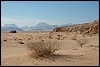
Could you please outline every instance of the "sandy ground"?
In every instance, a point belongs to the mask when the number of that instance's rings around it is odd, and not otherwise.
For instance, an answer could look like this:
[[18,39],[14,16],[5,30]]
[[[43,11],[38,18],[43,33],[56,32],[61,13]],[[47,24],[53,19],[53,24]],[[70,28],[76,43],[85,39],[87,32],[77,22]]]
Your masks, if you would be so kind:
[[[39,37],[43,36],[46,40],[45,36],[46,38],[49,32],[21,32],[17,33],[1,33],[1,66],[99,66],[99,35],[90,36],[86,36],[84,37],[87,41],[87,43],[83,45],[82,49],[80,45],[79,46],[77,40],[75,40],[72,38],[73,36],[72,34],[67,36],[64,33],[63,36],[65,36],[64,39],[58,40],[56,40],[62,44],[60,45],[62,45],[60,50],[55,52],[55,53],[59,55],[51,56],[51,58],[47,59],[38,59],[32,58],[29,56],[30,52],[26,47],[25,44],[20,44],[19,41],[26,43],[28,39],[29,40],[39,40]],[[78,37],[77,35],[77,39],[81,40],[80,34]],[[54,39],[49,39],[52,40],[54,41]]]

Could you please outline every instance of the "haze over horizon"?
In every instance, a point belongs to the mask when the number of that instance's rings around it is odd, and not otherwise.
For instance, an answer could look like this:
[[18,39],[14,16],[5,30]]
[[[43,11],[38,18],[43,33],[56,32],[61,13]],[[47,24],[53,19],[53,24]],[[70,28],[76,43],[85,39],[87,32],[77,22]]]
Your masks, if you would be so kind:
[[39,23],[42,22],[44,22],[51,25],[58,25],[70,23],[78,24],[79,23],[89,22],[94,20],[99,19],[99,1],[1,1],[1,25],[4,26],[6,24],[11,24],[13,23],[20,27],[21,26],[34,26]]

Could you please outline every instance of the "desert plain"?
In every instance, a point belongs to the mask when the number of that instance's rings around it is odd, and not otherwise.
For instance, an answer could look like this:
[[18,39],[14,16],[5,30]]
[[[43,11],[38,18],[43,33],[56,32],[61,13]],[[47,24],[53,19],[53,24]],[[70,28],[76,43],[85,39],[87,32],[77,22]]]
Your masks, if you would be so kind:
[[[51,39],[49,36],[51,31],[27,31],[25,32],[19,32],[15,33],[3,32],[1,34],[1,66],[99,66],[99,34],[92,35],[92,36],[77,34],[77,35],[73,33],[57,32],[56,32],[50,35],[54,36]],[[57,54],[48,58],[40,59],[33,58],[28,55],[32,52],[31,51],[27,49],[28,48],[24,45],[26,44],[28,40],[34,41],[36,40],[40,40],[41,38],[45,40],[47,40],[56,41],[60,43],[61,44],[60,48],[61,47],[58,51],[55,51],[55,54]],[[83,40],[81,39],[85,39],[87,42],[83,44],[81,48],[79,41],[78,43],[78,40]],[[59,35],[63,35],[61,37],[57,36]]]

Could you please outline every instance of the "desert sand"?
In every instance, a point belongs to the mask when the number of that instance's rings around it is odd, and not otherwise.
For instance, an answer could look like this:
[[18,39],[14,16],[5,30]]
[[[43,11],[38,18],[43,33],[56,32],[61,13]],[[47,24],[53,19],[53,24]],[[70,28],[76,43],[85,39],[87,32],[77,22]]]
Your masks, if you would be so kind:
[[[56,35],[52,36],[55,38],[48,38],[48,33],[49,35],[50,31],[44,32],[31,32],[27,31],[29,32],[24,32],[12,33],[2,32],[1,35],[1,66],[99,66],[99,36],[98,34],[90,36],[86,36],[88,35],[83,36],[78,34],[75,36],[74,33],[68,34],[60,32],[58,33],[56,31],[56,34],[61,34],[63,35],[59,40]],[[47,58],[41,59],[39,59],[31,58],[29,55],[31,52],[27,49],[25,45],[28,39],[29,40],[33,40],[31,41],[38,40],[41,38],[49,40],[53,40],[53,41],[57,40],[61,45],[61,49],[54,53],[58,55],[52,56],[48,59]],[[76,39],[81,40],[81,38],[83,38],[87,40],[87,43],[84,44],[83,47],[81,47],[75,38],[78,38]],[[20,42],[22,42],[25,44],[20,44]]]

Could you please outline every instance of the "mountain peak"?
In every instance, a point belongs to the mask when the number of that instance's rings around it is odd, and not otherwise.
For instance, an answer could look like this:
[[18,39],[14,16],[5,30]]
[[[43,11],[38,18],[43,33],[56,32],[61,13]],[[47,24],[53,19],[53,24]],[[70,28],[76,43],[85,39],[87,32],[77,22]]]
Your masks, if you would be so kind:
[[38,23],[41,24],[48,24],[44,22],[43,22]]
[[23,31],[22,29],[18,28],[18,26],[13,23],[11,24],[6,24],[2,27],[1,31],[11,31],[12,30]]
[[4,27],[11,27],[18,28],[18,26],[13,23],[11,24],[5,24]]
[[48,25],[48,24],[44,22],[41,22],[36,25],[42,24],[40,25]]
[[36,25],[35,26],[35,27],[39,27],[44,26],[45,27],[46,26],[50,26],[48,24],[44,22],[41,22]]

